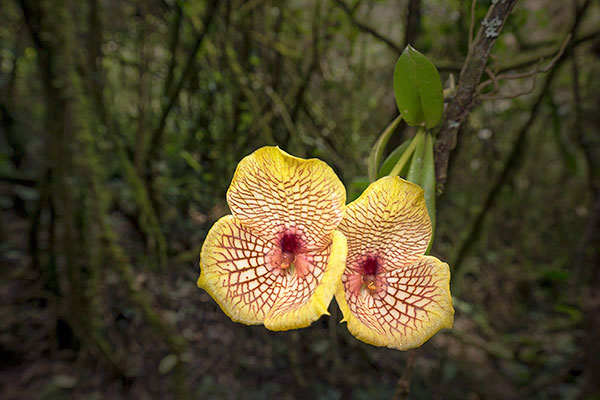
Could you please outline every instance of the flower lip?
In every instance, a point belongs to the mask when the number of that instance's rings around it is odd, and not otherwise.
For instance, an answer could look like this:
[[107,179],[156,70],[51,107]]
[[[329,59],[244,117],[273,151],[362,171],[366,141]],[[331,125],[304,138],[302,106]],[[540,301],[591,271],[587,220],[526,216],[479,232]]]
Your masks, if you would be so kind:
[[293,232],[288,230],[284,232],[280,235],[279,241],[279,245],[281,253],[280,260],[280,268],[285,270],[295,263],[296,259],[296,255],[302,252],[304,247],[302,241],[298,232]]
[[362,276],[361,280],[362,282],[368,289],[373,290],[377,289],[377,278],[372,274],[366,274]]

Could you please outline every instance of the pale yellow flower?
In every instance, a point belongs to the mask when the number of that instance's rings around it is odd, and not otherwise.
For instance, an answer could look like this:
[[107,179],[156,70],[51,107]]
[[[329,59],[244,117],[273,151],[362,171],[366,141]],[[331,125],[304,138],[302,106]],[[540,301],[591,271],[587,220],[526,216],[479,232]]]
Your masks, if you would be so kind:
[[420,346],[440,329],[452,327],[454,312],[449,288],[450,274],[448,265],[433,257],[424,255],[432,235],[431,223],[426,206],[423,189],[416,185],[397,177],[384,177],[370,185],[360,197],[346,207],[344,218],[339,227],[346,237],[348,246],[347,265],[335,296],[350,331],[357,338],[370,344],[404,350]]
[[243,159],[238,166],[227,194],[227,200],[232,214],[219,219],[210,230],[202,247],[200,258],[201,273],[197,284],[209,293],[232,320],[248,324],[263,324],[270,330],[285,330],[307,326],[326,313],[345,265],[346,238],[336,229],[342,218],[346,195],[344,187],[331,168],[319,160],[293,157],[276,147],[264,147]]

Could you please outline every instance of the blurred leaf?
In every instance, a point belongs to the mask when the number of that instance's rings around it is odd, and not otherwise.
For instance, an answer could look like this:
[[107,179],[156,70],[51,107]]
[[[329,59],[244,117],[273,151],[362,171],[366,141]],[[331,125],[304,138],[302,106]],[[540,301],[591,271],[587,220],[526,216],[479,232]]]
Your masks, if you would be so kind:
[[579,323],[583,319],[583,315],[581,310],[576,307],[570,305],[564,304],[560,304],[555,307],[556,311],[564,313],[568,315],[570,320],[575,323]]
[[162,359],[159,364],[158,370],[160,374],[166,374],[170,372],[175,366],[178,362],[179,361],[178,357],[174,354],[169,354]]
[[443,98],[441,78],[435,66],[423,55],[409,45],[408,45],[399,58],[395,66],[393,84],[396,101],[399,111],[408,125],[418,125],[425,123],[426,128],[433,128],[441,119],[443,111]]
[[567,271],[558,269],[546,269],[541,272],[541,276],[544,278],[549,280],[563,282],[568,280],[571,274]]
[[22,186],[18,185],[20,186],[15,186],[14,190],[19,196],[25,200],[30,201],[35,201],[39,199],[39,193],[36,187],[30,187]]
[[188,151],[184,150],[180,151],[180,155],[193,170],[197,172],[200,172],[202,168],[200,164],[198,162]]
[[66,389],[71,389],[77,386],[77,379],[74,377],[67,375],[55,375],[52,380],[52,384],[59,388]]

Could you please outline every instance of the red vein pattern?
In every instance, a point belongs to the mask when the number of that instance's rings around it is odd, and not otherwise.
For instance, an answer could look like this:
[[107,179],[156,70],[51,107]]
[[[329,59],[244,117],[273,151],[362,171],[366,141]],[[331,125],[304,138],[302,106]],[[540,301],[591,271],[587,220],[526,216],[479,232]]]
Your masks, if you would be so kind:
[[326,311],[345,266],[346,240],[342,233],[334,231],[343,216],[345,189],[331,168],[320,160],[304,160],[291,156],[275,147],[265,147],[244,158],[238,166],[228,192],[228,201],[233,215],[222,218],[209,231],[201,252],[201,274],[197,284],[206,289],[222,308],[233,320],[249,324],[264,324],[268,329],[282,330],[307,326]]
[[[388,271],[415,262],[423,255],[428,246],[431,235],[431,224],[425,204],[422,189],[412,184],[388,187],[380,184],[369,188],[362,196],[348,206],[339,228],[346,236],[348,240],[348,247],[347,266],[352,272],[356,272],[360,260],[367,255],[381,255],[382,261],[381,269]],[[385,260],[393,260],[393,264],[388,264]]]
[[291,156],[277,148],[267,147],[258,150],[241,161],[238,166],[227,195],[228,203],[233,215],[245,226],[257,235],[272,237],[287,229],[294,229],[304,236],[308,250],[325,248],[331,241],[331,235],[343,217],[343,209],[345,201],[345,189],[331,168],[319,160],[304,160]]
[[207,236],[201,255],[201,267],[206,281],[210,285],[203,285],[218,302],[226,314],[235,320],[248,323],[261,323],[287,284],[287,276],[283,274],[277,275],[270,272],[269,264],[265,261],[269,253],[277,248],[274,243],[255,235],[245,228],[232,216],[227,216],[217,221]]
[[[431,235],[431,226],[421,188],[399,178],[386,177],[372,184],[359,199],[347,206],[345,217],[339,228],[347,237],[348,244],[347,267],[342,277],[342,283],[336,296],[352,333],[360,339],[375,345],[406,349],[419,346],[441,328],[452,326],[453,312],[449,290],[449,267],[433,257],[423,256]],[[372,290],[360,284],[367,272],[373,274],[373,266],[369,264],[369,272],[364,269],[366,259],[378,261],[374,276],[377,283]]]
[[[202,273],[199,284],[206,289],[219,304],[225,313],[236,321],[252,324],[269,323],[276,325],[278,318],[283,318],[286,314],[299,309],[308,303],[322,281],[330,259],[332,244],[323,249],[301,254],[296,257],[305,264],[306,272],[303,276],[296,274],[293,267],[286,270],[279,270],[270,260],[270,254],[278,249],[276,245],[255,235],[247,229],[233,216],[227,216],[217,221],[207,236],[201,256],[201,265]],[[331,285],[330,300],[335,285]]]

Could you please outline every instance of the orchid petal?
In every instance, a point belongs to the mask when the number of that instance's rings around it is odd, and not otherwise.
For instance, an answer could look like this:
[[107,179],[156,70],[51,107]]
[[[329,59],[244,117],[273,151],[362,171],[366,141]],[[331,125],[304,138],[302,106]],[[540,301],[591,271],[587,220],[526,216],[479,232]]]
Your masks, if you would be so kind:
[[397,177],[387,177],[380,179],[369,186],[360,197],[346,207],[344,219],[338,227],[346,236],[348,240],[348,253],[347,264],[350,269],[355,268],[360,258],[369,252],[386,255],[386,259],[390,259],[395,262],[381,266],[384,270],[395,269],[404,265],[409,265],[418,260],[425,252],[431,239],[432,229],[425,202],[423,189],[416,185]]
[[218,220],[209,231],[202,248],[200,262],[201,273],[198,282],[198,286],[206,290],[217,302],[225,314],[235,321],[247,324],[261,324],[287,283],[287,277],[270,273],[266,261],[267,255],[276,248],[273,243],[258,236],[245,229],[233,216],[229,215]]
[[[333,239],[329,246],[317,251],[311,251],[298,255],[299,268],[278,269],[273,255],[280,251],[274,242],[256,235],[233,216],[229,215],[222,218],[211,228],[204,243],[201,254],[201,273],[197,286],[204,288],[219,305],[225,314],[235,321],[247,324],[264,324],[270,330],[284,330],[308,326],[326,312],[342,273],[345,265],[346,245],[345,237],[339,232],[334,232]],[[296,269],[303,269],[301,273]]]
[[448,265],[433,257],[425,256],[409,267],[384,273],[387,286],[385,294],[373,296],[365,289],[356,293],[345,289],[344,277],[338,287],[335,297],[341,309],[350,332],[361,341],[377,346],[384,346],[402,350],[406,350],[420,346],[442,328],[452,328],[454,312],[449,288],[450,274]]
[[344,219],[338,228],[347,236],[348,247],[347,264],[335,296],[350,331],[359,339],[371,344],[405,350],[419,346],[439,330],[452,326],[454,313],[449,287],[450,274],[448,265],[433,257],[423,256],[431,237],[431,226],[422,189],[418,186],[397,177],[385,177],[371,184],[359,198],[347,206]]
[[344,187],[332,169],[322,161],[315,159],[306,160],[292,156],[276,147],[263,147],[245,158],[239,163],[227,194],[228,203],[232,213],[242,224],[256,235],[264,237],[274,237],[284,229],[293,229],[302,237],[307,250],[322,249],[330,244],[333,232],[343,217],[343,211],[346,195]]

